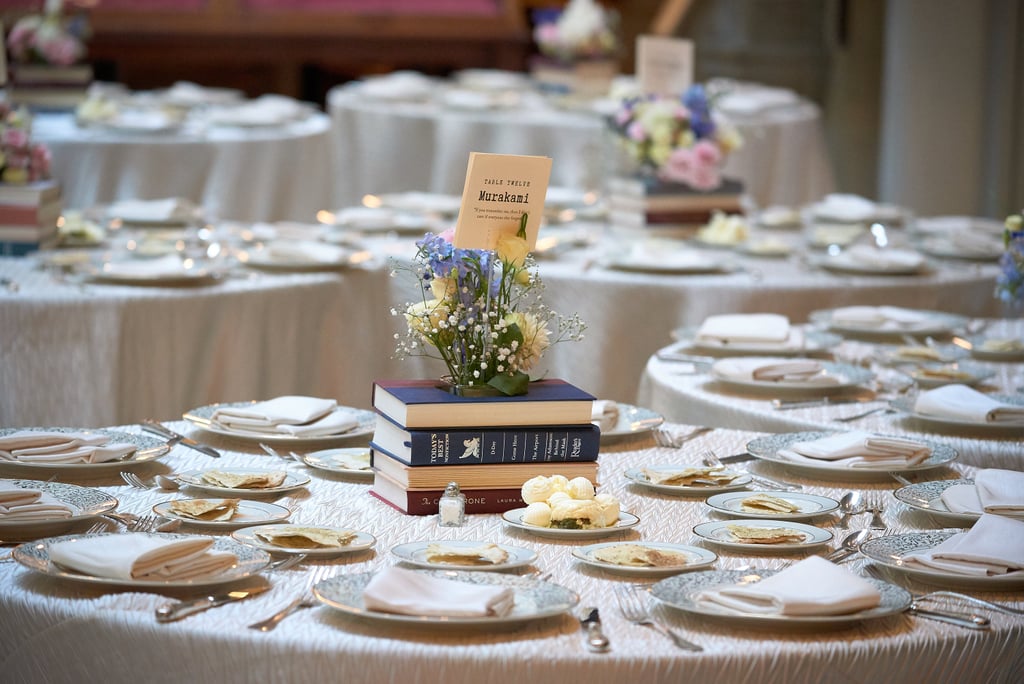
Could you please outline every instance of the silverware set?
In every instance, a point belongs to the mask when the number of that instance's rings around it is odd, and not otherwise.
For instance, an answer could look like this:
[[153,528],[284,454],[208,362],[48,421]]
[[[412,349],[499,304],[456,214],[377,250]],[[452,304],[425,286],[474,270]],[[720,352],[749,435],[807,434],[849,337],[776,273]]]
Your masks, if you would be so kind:
[[221,455],[216,449],[173,431],[157,421],[150,419],[146,419],[141,425],[142,429],[153,434],[161,437],[167,441],[168,446],[172,447],[180,444],[211,457],[219,459]]
[[627,621],[640,626],[648,627],[669,639],[680,649],[692,652],[703,652],[703,647],[686,639],[675,631],[655,621],[651,615],[646,593],[636,586],[626,585],[616,587],[616,597],[619,605],[620,611]]
[[297,611],[306,608],[310,608],[316,605],[316,600],[312,592],[314,586],[332,574],[333,566],[321,565],[311,571],[302,593],[286,606],[266,619],[248,625],[249,628],[262,632],[269,632],[276,628],[280,622]]

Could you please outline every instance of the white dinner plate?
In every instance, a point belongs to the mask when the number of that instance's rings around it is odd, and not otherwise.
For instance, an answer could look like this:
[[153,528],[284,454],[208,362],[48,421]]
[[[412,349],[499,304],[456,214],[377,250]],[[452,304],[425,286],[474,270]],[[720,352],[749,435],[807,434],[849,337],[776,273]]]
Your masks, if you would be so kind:
[[240,543],[272,553],[292,555],[305,555],[311,558],[327,558],[369,550],[375,545],[376,539],[372,534],[356,530],[356,536],[348,545],[337,547],[298,548],[279,546],[268,542],[257,536],[257,532],[266,531],[281,532],[293,528],[310,528],[323,529],[335,532],[343,531],[349,529],[336,527],[313,525],[282,524],[277,523],[240,528],[232,532],[231,537]]
[[785,467],[832,479],[841,474],[844,479],[889,478],[889,472],[912,472],[932,469],[952,463],[957,457],[957,451],[949,445],[924,439],[916,440],[930,447],[933,452],[923,461],[913,465],[894,466],[890,464],[876,467],[850,467],[831,461],[821,460],[820,464],[803,461],[794,461],[778,454],[780,450],[787,449],[795,442],[811,441],[832,435],[837,433],[830,431],[773,434],[757,438],[747,443],[747,450],[758,459],[776,463]]
[[739,340],[729,341],[701,340],[696,335],[698,327],[690,326],[674,330],[671,336],[679,342],[665,352],[708,354],[719,356],[749,356],[766,355],[786,357],[808,354],[817,354],[830,351],[843,340],[839,335],[817,330],[801,325],[796,327],[802,330],[804,337],[803,345],[799,347],[781,347],[777,344]]
[[[929,389],[950,384],[962,384],[970,386],[980,384],[993,377],[996,371],[980,364],[962,361],[949,364],[924,364],[907,372],[915,381],[920,388]],[[956,373],[959,377],[951,374]]]
[[997,261],[1005,250],[998,239],[994,237],[989,245],[976,245],[967,250],[957,244],[947,235],[934,235],[927,237],[920,241],[919,246],[920,251],[931,256],[942,258],[984,262]]
[[[742,388],[779,391],[798,391],[802,393],[830,393],[852,388],[867,382],[873,378],[873,374],[870,370],[853,365],[826,361],[818,361],[822,368],[820,375],[813,377],[830,376],[836,380],[833,384],[824,384],[811,379],[799,380],[786,380],[778,381],[749,379],[731,376],[721,370],[721,364],[730,359],[722,359],[711,366],[711,374],[714,379],[721,383]],[[787,358],[763,357],[762,361],[766,364],[775,362],[786,363],[792,360]]]
[[[915,407],[915,397],[904,397],[890,400],[890,406],[914,418],[946,427],[969,428],[997,433],[1013,433],[1020,434],[1022,429],[1021,425],[1003,424],[991,422],[980,423],[959,418],[936,416],[918,412]],[[1024,406],[1024,395],[988,395],[993,399],[1000,402],[1016,406]]]
[[313,468],[339,474],[369,479],[373,479],[373,472],[370,466],[370,449],[363,447],[350,447],[321,450],[309,453],[300,456],[303,463]]
[[621,271],[675,275],[696,275],[725,273],[733,271],[736,267],[730,262],[713,256],[705,252],[695,252],[691,258],[680,258],[669,253],[665,258],[660,259],[653,255],[647,255],[639,256],[627,254],[616,255],[609,258],[605,264],[608,268]]
[[[238,558],[234,566],[219,575],[183,580],[139,580],[99,577],[60,567],[51,561],[49,551],[50,545],[63,541],[79,539],[86,535],[67,535],[44,539],[34,543],[18,546],[13,553],[14,559],[31,570],[58,579],[106,585],[114,585],[142,589],[156,589],[180,587],[204,587],[229,583],[257,574],[270,563],[270,555],[262,550],[243,545],[229,538],[216,538],[211,550],[230,552]],[[160,533],[161,538],[188,538],[194,535]]]
[[618,414],[615,426],[609,430],[601,432],[601,442],[612,441],[625,437],[649,432],[664,423],[664,417],[660,414],[649,409],[617,402]]
[[955,534],[960,530],[935,530],[937,531],[915,532],[884,536],[866,541],[860,546],[860,552],[868,559],[895,571],[934,585],[995,591],[1024,588],[1024,570],[1003,575],[983,576],[971,576],[928,568],[907,566],[903,561],[903,556],[915,551],[931,549]]
[[573,540],[590,539],[608,536],[628,530],[639,523],[639,517],[621,510],[617,524],[608,527],[587,529],[569,529],[540,527],[528,524],[522,520],[527,508],[518,508],[503,513],[502,518],[509,526],[529,532],[538,536]]
[[577,604],[579,599],[576,593],[562,586],[533,578],[502,573],[481,572],[425,571],[434,576],[479,585],[509,587],[515,592],[514,607],[509,615],[501,617],[494,616],[474,617],[415,615],[382,612],[366,609],[363,600],[363,591],[375,573],[342,574],[322,581],[314,587],[314,594],[318,600],[327,605],[350,615],[388,623],[415,624],[440,627],[463,626],[481,627],[510,625],[555,616],[569,611]]
[[[723,492],[741,489],[749,485],[752,480],[751,476],[747,474],[737,474],[736,478],[726,483],[716,484],[692,484],[688,485],[660,484],[650,481],[641,468],[629,468],[624,471],[624,476],[633,483],[664,494],[704,496],[708,494]],[[653,470],[670,471],[689,466],[683,464],[655,464],[647,467]],[[727,470],[725,472],[736,472]]]
[[837,332],[847,334],[861,334],[878,335],[898,338],[904,335],[925,336],[939,336],[944,335],[964,326],[967,320],[964,316],[939,311],[916,310],[924,317],[914,325],[905,325],[889,327],[881,327],[874,323],[864,324],[857,324],[840,321],[835,323],[832,319],[832,310],[816,310],[809,313],[809,319],[812,323],[824,325]]
[[470,548],[480,546],[488,542],[478,541],[454,540],[428,540],[430,541],[412,542],[397,545],[391,549],[392,554],[404,562],[425,568],[452,570],[487,571],[505,570],[527,566],[537,558],[537,553],[533,550],[500,543],[496,545],[507,553],[507,557],[505,561],[498,563],[476,563],[432,562],[427,559],[427,549],[430,544],[436,543],[455,548]]
[[860,261],[844,251],[838,254],[825,256],[817,260],[816,264],[821,267],[836,272],[860,275],[917,275],[929,272],[931,268],[925,259],[916,264],[876,263]]
[[[747,491],[745,492],[729,492],[715,495],[708,498],[705,503],[715,511],[732,517],[755,518],[762,518],[778,520],[795,520],[808,519],[829,514],[837,510],[839,506],[837,501],[828,497],[796,492],[764,491]],[[793,505],[798,506],[799,510],[792,512],[761,512],[746,510],[741,506],[744,500],[760,494],[768,495],[785,500]]]
[[117,499],[100,490],[66,483],[23,479],[3,479],[5,484],[24,489],[37,490],[46,493],[72,508],[71,517],[29,521],[19,520],[10,520],[0,515],[0,538],[9,540],[13,537],[25,538],[47,536],[59,534],[86,519],[115,510],[119,504]]
[[[712,565],[718,558],[717,554],[709,550],[694,546],[663,542],[635,541],[637,542],[606,542],[573,548],[572,556],[586,565],[617,574],[642,577],[658,577],[706,568]],[[620,545],[624,543],[655,549],[680,553],[684,555],[687,561],[685,565],[653,567],[621,565],[600,560],[592,554],[603,548]]]
[[123,266],[118,262],[106,262],[99,267],[86,266],[82,270],[83,275],[93,282],[130,285],[175,286],[187,286],[208,284],[217,281],[220,277],[218,273],[212,270],[197,266],[174,271],[164,272],[160,271],[148,272],[134,268]]
[[896,347],[889,347],[879,352],[885,363],[892,364],[914,364],[953,363],[965,358],[969,355],[968,351],[958,346],[951,344],[932,343],[922,347],[937,355],[937,358],[931,358],[913,353],[918,345],[904,345]]
[[248,267],[260,270],[285,273],[290,272],[311,272],[334,271],[348,268],[353,265],[353,254],[346,253],[344,257],[334,261],[310,259],[283,259],[266,253],[266,250],[257,250],[248,253],[248,257],[244,263]]
[[[796,522],[755,519],[737,519],[728,521],[710,521],[694,526],[693,533],[708,543],[735,550],[768,552],[777,551],[798,551],[826,544],[832,540],[833,534],[828,530]],[[785,528],[804,533],[805,537],[804,541],[766,544],[748,543],[735,540],[728,529],[728,525],[741,525],[762,528]]]
[[419,192],[386,193],[379,196],[380,206],[410,212],[420,212],[438,214],[445,216],[456,216],[461,208],[461,196],[437,193]]
[[290,509],[277,504],[255,500],[246,500],[242,499],[239,503],[234,516],[230,520],[220,521],[212,521],[198,520],[177,514],[170,507],[171,501],[163,501],[153,506],[152,511],[160,516],[180,521],[184,524],[202,527],[232,529],[287,520],[291,513]]
[[689,614],[718,619],[743,627],[766,627],[774,629],[789,627],[826,626],[842,626],[863,621],[887,617],[901,613],[910,606],[911,596],[906,590],[889,583],[872,578],[863,578],[874,585],[881,595],[881,603],[872,608],[842,615],[799,616],[745,613],[731,611],[724,607],[698,600],[698,595],[703,591],[734,584],[747,584],[777,574],[777,570],[759,569],[744,570],[712,570],[678,575],[661,580],[651,588],[652,595],[666,605]]
[[986,348],[985,343],[987,338],[981,336],[970,338],[971,347],[970,352],[971,356],[977,359],[987,361],[1012,362],[1020,362],[1024,361],[1024,340],[1018,339],[1020,347],[1003,350]]
[[0,460],[0,473],[6,470],[19,471],[59,471],[96,472],[108,470],[121,470],[157,460],[171,450],[165,442],[147,435],[128,433],[104,429],[86,429],[63,427],[30,427],[26,428],[0,428],[0,437],[22,431],[99,433],[107,436],[109,442],[132,443],[137,450],[119,459],[98,463],[43,463]]
[[[203,477],[204,473],[211,470],[216,470],[243,475],[255,474],[257,475],[275,471],[273,468],[226,468],[211,468],[181,472],[175,478],[181,483],[197,489],[215,494],[230,496],[252,496],[275,495],[295,490],[306,486],[311,481],[307,475],[287,472],[284,482],[280,485],[275,487],[251,488],[240,488],[219,486],[205,481]],[[285,470],[281,467],[277,472]]]
[[212,416],[218,409],[232,407],[242,407],[251,405],[258,402],[234,402],[207,405],[190,410],[183,415],[184,419],[206,431],[252,443],[264,443],[294,448],[297,444],[314,444],[323,446],[360,440],[368,440],[374,431],[376,423],[376,414],[372,411],[339,406],[338,409],[353,411],[357,418],[359,424],[347,432],[334,435],[315,437],[296,436],[288,434],[278,434],[231,430],[212,422]]

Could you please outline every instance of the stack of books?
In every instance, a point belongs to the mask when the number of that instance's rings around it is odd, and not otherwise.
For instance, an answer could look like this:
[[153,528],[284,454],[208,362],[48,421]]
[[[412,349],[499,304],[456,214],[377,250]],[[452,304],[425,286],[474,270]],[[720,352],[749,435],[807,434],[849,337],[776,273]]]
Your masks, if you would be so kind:
[[87,99],[89,87],[93,80],[93,70],[91,64],[80,64],[64,66],[37,64],[12,64],[10,68],[10,81],[8,85],[8,96],[15,105],[25,105],[33,109],[52,110],[74,109]]
[[718,188],[706,191],[696,190],[686,185],[661,180],[656,178],[619,176],[608,180],[608,203],[610,224],[617,227],[643,229],[690,229],[706,225],[716,211],[728,214],[744,213],[743,199],[743,184],[738,180],[725,179]]
[[0,184],[0,255],[20,255],[53,245],[58,239],[58,221],[62,209],[60,185],[55,179],[24,184]]
[[549,379],[531,383],[527,395],[465,398],[450,394],[433,380],[376,381],[373,390],[373,405],[378,414],[371,449],[374,480],[371,494],[409,515],[426,515],[438,512],[438,502],[448,482],[457,482],[466,498],[466,513],[499,513],[524,506],[521,496],[522,483],[539,475],[563,475],[568,478],[585,477],[597,485],[600,429],[591,423],[593,396],[562,380]]

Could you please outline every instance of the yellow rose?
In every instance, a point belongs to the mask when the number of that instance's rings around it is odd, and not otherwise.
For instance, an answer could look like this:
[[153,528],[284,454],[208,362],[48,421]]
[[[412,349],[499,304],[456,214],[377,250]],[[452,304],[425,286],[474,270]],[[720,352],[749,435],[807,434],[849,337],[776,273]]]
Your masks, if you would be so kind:
[[526,240],[517,236],[513,235],[500,238],[496,246],[497,253],[502,262],[517,268],[522,268],[525,264],[526,258],[529,253],[529,246]]
[[431,292],[437,300],[443,300],[453,298],[457,290],[457,285],[455,279],[450,277],[435,277],[430,284]]
[[438,328],[441,321],[447,319],[449,312],[447,306],[437,299],[433,299],[410,305],[404,315],[410,329],[425,336],[430,334],[434,328]]

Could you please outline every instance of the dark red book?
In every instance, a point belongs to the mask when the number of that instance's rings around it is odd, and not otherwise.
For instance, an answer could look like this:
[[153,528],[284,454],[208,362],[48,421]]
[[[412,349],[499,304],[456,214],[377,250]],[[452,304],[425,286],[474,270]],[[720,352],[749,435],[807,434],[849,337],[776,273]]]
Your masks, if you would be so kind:
[[[412,515],[429,515],[438,513],[438,501],[444,492],[444,488],[430,489],[407,489],[380,473],[375,473],[373,485],[369,493],[378,499],[405,514]],[[521,497],[521,487],[511,488],[461,490],[466,497],[466,514],[496,514],[526,506]]]

